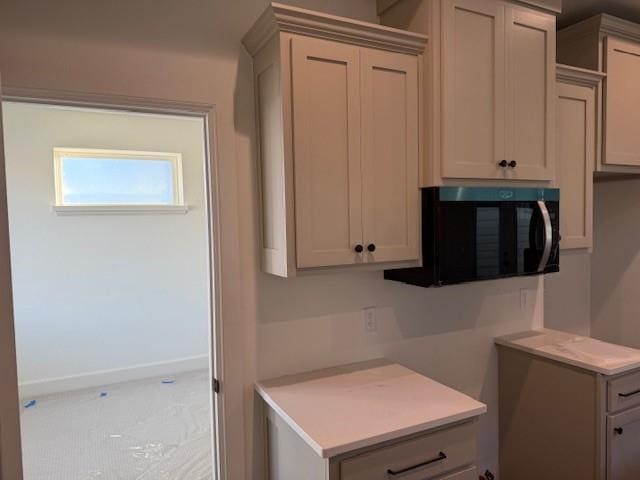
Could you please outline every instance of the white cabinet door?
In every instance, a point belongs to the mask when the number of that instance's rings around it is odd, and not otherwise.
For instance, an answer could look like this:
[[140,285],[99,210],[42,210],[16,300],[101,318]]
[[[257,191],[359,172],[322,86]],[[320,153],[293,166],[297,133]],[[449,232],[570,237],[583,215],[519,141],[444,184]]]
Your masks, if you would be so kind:
[[588,248],[592,247],[593,187],[593,179],[594,159],[596,150],[595,123],[596,112],[594,87],[557,83],[557,167],[556,172],[558,185],[561,191],[560,227],[562,236],[561,245],[562,249]]
[[293,114],[296,238],[297,268],[354,264],[361,262],[364,255],[355,252],[354,247],[362,243],[362,184],[360,146],[360,86],[359,47],[306,37],[294,37],[291,43]]
[[604,59],[607,76],[605,80],[604,135],[604,148],[603,163],[609,165],[632,166],[640,166],[640,135],[638,135],[638,126],[640,122],[640,90],[638,86],[640,79],[640,44],[608,36],[606,40],[605,55]]
[[505,158],[505,6],[500,2],[489,0],[447,0],[442,2],[443,13],[442,68],[442,123],[442,176],[446,178],[459,178],[500,179],[504,177],[505,170],[497,165]]
[[608,416],[607,425],[608,463],[607,474],[607,480],[638,480],[640,477],[640,408],[636,408],[620,414]]
[[361,49],[362,143],[363,203],[363,230],[366,262],[406,261],[419,259],[419,189],[418,184],[419,162],[418,81],[418,59],[414,56],[369,49]]
[[506,6],[506,57],[507,119],[506,117],[507,160],[516,162],[514,167],[507,167],[507,178],[527,180],[550,180],[554,178],[555,136],[555,20],[553,16],[517,7]]

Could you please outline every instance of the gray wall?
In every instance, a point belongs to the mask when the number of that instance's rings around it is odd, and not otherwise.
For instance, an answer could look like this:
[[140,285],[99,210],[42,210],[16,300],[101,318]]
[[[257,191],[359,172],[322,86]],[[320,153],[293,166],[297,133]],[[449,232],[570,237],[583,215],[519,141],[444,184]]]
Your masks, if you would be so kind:
[[[94,111],[5,102],[3,106],[14,294],[19,382],[34,387],[39,384],[39,393],[48,393],[59,377],[76,377],[74,386],[82,387],[105,381],[121,381],[149,371],[149,364],[157,364],[167,375],[176,369],[207,366],[209,317],[208,311],[207,226],[204,198],[204,125],[201,119]],[[52,151],[54,147],[95,148],[174,152],[182,153],[185,202],[191,207],[187,215],[103,215],[57,216],[51,208],[55,201]],[[105,371],[126,369],[109,376]]]
[[592,334],[598,338],[634,347],[640,348],[640,178],[596,183],[595,193],[594,251],[591,270],[592,312]]
[[548,328],[589,336],[591,328],[591,254],[583,250],[563,251],[561,255],[560,273],[545,276],[544,301],[544,325]]

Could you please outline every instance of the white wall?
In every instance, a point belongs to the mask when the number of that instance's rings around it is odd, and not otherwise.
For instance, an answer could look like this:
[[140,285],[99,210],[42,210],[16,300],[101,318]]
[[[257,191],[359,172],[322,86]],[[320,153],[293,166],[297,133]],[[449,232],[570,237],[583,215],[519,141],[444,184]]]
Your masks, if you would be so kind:
[[[257,300],[259,311],[256,327],[258,378],[265,378],[384,356],[394,360],[487,403],[489,411],[481,420],[479,451],[481,467],[497,471],[497,434],[498,430],[497,389],[497,356],[493,343],[493,337],[542,326],[542,298],[539,278],[505,280],[433,289],[426,289],[383,280],[382,273],[324,275],[284,280],[260,274],[258,280]],[[365,333],[361,307],[377,306],[378,332]],[[526,306],[521,306],[521,289],[529,295]]]
[[[169,374],[180,370],[207,367],[209,317],[208,312],[207,227],[204,200],[204,125],[201,119],[94,111],[5,102],[3,108],[11,242],[19,382],[24,385],[23,394],[31,395],[128,379],[151,374]],[[114,215],[58,216],[50,210],[55,201],[52,152],[54,147],[98,148],[176,152],[182,153],[185,202],[191,207],[187,215]],[[149,369],[150,364],[160,364],[157,369]]]
[[[223,248],[234,248],[233,222],[239,222],[237,236],[240,257],[225,256],[225,281],[239,282],[241,295],[233,296],[233,285],[223,286],[234,304],[224,322],[225,364],[225,386],[229,479],[262,478],[261,447],[252,385],[255,378],[264,378],[302,370],[385,355],[489,403],[489,414],[483,418],[480,439],[481,467],[495,469],[497,461],[497,369],[492,337],[542,324],[542,296],[538,277],[429,290],[383,281],[381,273],[333,274],[283,280],[259,272],[252,68],[239,40],[266,5],[266,0],[210,1],[135,0],[118,6],[73,0],[62,0],[48,6],[34,0],[13,1],[0,18],[0,68],[6,85],[146,96],[213,103],[217,106],[219,162],[226,230]],[[305,0],[291,3],[364,19],[375,19],[375,0]],[[372,305],[379,306],[379,335],[365,335],[361,327],[359,308]],[[520,308],[520,289],[533,290],[530,306]],[[87,19],[82,22],[67,22],[70,17]],[[240,461],[244,452],[248,462]]]
[[546,276],[544,286],[544,327],[589,336],[591,328],[591,254],[584,250],[577,250],[573,251],[561,251],[560,272]]
[[594,251],[591,270],[592,312],[592,334],[597,338],[634,347],[640,348],[640,179],[628,179],[626,180],[599,182],[595,184]]

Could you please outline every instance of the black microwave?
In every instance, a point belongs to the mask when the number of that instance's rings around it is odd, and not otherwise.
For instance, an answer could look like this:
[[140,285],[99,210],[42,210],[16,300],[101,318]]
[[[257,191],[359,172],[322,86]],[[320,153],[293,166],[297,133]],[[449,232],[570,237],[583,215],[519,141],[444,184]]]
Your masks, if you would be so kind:
[[526,275],[544,274],[559,271],[559,190],[543,188],[446,187],[422,188],[422,245],[423,267],[385,270],[383,278],[425,287],[440,286],[468,282]]

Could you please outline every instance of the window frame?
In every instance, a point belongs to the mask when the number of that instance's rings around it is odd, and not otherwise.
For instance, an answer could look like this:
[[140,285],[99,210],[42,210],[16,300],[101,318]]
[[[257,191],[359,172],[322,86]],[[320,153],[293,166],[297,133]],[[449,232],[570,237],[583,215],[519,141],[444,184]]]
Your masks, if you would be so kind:
[[[110,149],[53,147],[55,202],[52,209],[58,214],[81,213],[93,214],[98,213],[108,214],[113,213],[185,213],[189,208],[184,202],[184,196],[182,162],[182,153]],[[159,160],[170,161],[172,165],[173,203],[159,204],[112,203],[106,204],[64,204],[64,197],[62,171],[63,158],[71,156],[75,158],[91,158],[116,160]]]

